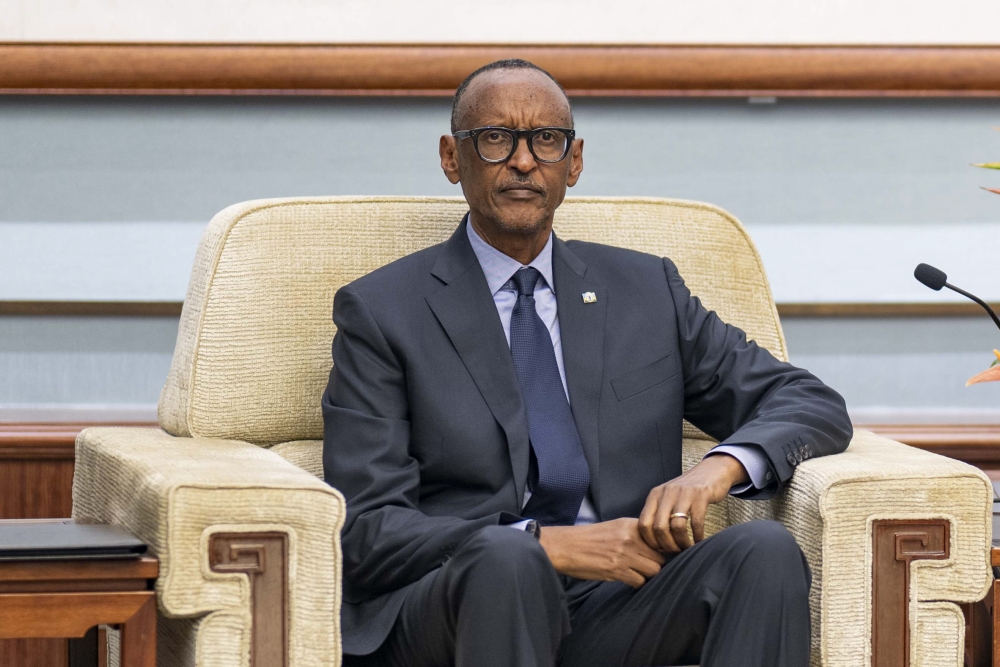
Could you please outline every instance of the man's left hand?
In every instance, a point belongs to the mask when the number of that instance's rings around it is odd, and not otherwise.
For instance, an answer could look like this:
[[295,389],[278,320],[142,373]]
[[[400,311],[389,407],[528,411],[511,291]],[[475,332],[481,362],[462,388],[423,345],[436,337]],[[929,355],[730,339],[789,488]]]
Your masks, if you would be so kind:
[[[645,542],[652,548],[665,553],[676,553],[692,546],[704,538],[704,525],[708,505],[719,502],[725,498],[734,485],[749,482],[748,472],[737,459],[729,455],[720,453],[704,459],[681,476],[655,488],[649,494],[639,520],[639,532]],[[694,542],[688,532],[688,521],[690,521]],[[689,519],[680,516],[670,517],[676,513],[684,513]]]

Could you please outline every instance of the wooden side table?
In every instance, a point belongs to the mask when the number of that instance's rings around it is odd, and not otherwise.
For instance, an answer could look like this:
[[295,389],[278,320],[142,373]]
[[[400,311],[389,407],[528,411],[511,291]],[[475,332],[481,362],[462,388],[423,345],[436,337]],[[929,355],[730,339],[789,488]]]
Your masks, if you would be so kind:
[[[158,574],[158,560],[147,556],[135,559],[0,561],[0,639],[41,638],[83,638],[91,628],[100,625],[118,626],[121,631],[121,667],[156,667],[156,599],[153,587]],[[92,664],[98,664],[96,654]]]
[[979,602],[963,606],[966,621],[965,667],[1000,667],[1000,580],[996,576],[1000,571],[1000,506],[1000,501],[994,501],[993,532],[994,537],[991,552],[991,563],[994,573],[994,579],[991,591]]

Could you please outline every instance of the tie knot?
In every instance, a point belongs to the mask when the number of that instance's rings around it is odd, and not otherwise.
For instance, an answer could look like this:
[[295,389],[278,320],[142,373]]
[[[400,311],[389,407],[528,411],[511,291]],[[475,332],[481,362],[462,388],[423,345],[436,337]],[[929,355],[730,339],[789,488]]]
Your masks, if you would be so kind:
[[520,296],[533,296],[537,281],[541,276],[540,272],[536,269],[532,267],[524,267],[515,272],[512,278]]

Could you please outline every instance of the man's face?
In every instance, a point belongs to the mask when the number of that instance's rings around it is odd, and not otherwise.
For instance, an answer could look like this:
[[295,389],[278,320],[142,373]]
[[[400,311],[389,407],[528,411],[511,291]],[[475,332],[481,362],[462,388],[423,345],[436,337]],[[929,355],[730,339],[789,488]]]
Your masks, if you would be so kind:
[[[473,215],[479,224],[506,234],[534,235],[551,224],[554,212],[564,199],[566,187],[575,185],[582,170],[582,140],[574,140],[566,157],[558,163],[538,162],[528,148],[526,137],[520,139],[514,153],[506,162],[490,163],[479,158],[471,138],[459,140],[447,134],[441,138],[440,154],[444,171],[452,183],[460,183]],[[572,127],[571,113],[565,97],[557,85],[541,72],[527,69],[489,71],[475,78],[466,90],[458,115],[458,131],[488,126],[498,126],[513,129],[531,129],[541,127]]]

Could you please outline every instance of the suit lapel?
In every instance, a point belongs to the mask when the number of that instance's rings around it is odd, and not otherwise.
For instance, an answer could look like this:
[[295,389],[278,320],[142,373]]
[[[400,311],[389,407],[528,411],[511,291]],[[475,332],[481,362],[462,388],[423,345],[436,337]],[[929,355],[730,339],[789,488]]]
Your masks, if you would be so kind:
[[[598,412],[603,381],[604,341],[608,296],[605,286],[586,279],[587,267],[558,237],[553,243],[553,270],[564,365],[572,410],[591,474],[591,493],[600,514],[599,479],[599,461]],[[597,301],[586,303],[583,296],[587,292],[593,292]]]
[[484,274],[468,239],[464,221],[445,245],[431,272],[446,285],[425,299],[452,343],[497,421],[505,431],[519,504],[522,500],[528,475],[530,448],[526,414],[510,352],[497,311]]

